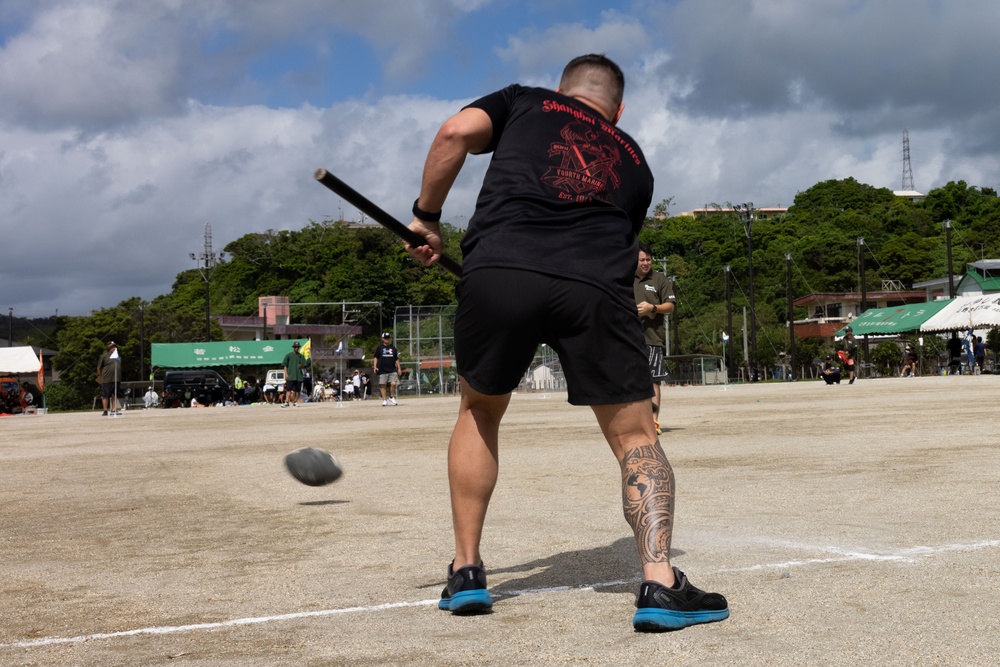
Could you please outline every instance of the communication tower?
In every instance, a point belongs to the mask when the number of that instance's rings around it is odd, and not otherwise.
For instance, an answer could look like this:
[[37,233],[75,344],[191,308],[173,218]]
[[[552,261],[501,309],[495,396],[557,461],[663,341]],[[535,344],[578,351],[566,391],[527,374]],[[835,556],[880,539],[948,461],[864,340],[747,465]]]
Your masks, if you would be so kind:
[[914,187],[912,170],[910,156],[910,147],[909,143],[908,130],[904,127],[903,134],[903,156],[902,185],[901,189],[904,191],[914,191]]

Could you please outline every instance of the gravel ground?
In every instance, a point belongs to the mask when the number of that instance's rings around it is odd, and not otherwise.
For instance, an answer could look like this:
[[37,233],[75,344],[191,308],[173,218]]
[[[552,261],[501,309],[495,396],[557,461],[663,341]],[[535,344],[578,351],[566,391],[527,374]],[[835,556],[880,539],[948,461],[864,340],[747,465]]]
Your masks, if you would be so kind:
[[[446,441],[458,406],[455,397],[410,399],[384,409],[377,401],[299,406],[131,411],[116,419],[85,412],[0,419],[0,563],[0,665],[196,665],[200,666],[327,665],[994,665],[1000,648],[1000,453],[996,434],[1000,376],[862,380],[851,386],[809,382],[718,387],[664,387],[664,444],[676,472],[678,493],[673,559],[698,586],[727,595],[733,615],[724,622],[655,635],[633,633],[630,622],[639,570],[631,535],[621,513],[618,468],[588,409],[569,406],[561,394],[515,396],[501,432],[501,477],[487,523],[483,547],[496,604],[490,615],[456,618],[435,608],[452,550],[445,464]],[[347,471],[333,486],[300,486],[282,469],[283,454],[306,444],[332,450]]]

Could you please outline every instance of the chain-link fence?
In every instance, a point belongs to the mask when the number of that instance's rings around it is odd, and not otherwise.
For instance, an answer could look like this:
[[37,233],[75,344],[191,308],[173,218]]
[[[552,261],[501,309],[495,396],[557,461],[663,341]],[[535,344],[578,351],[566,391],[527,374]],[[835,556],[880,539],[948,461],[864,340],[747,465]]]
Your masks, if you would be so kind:
[[396,390],[401,394],[453,394],[458,392],[458,378],[454,358],[454,329],[455,305],[439,306],[409,306],[396,307],[393,327],[395,344],[400,354],[400,364],[404,371]]

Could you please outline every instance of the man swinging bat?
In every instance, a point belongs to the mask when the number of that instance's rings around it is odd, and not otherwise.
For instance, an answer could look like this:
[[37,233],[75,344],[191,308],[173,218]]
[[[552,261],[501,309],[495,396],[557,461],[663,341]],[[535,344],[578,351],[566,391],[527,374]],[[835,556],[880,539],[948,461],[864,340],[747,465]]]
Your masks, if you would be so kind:
[[642,331],[632,290],[638,249],[637,237],[653,195],[653,177],[638,144],[616,125],[623,112],[624,75],[616,64],[602,55],[584,55],[566,65],[557,91],[512,85],[473,102],[444,123],[430,147],[410,229],[426,239],[426,245],[406,244],[409,254],[426,266],[438,261],[443,249],[439,223],[447,195],[469,154],[493,153],[462,247],[463,261],[454,336],[462,387],[459,415],[450,440],[448,464],[456,552],[439,607],[457,614],[491,609],[480,545],[485,518],[498,473],[498,430],[510,398],[542,342],[557,351],[567,379],[569,403],[589,406],[620,465],[624,514],[634,533],[644,575],[632,620],[636,631],[661,631],[725,619],[730,614],[724,596],[696,589],[669,561],[674,505],[674,475],[654,430],[650,398],[654,396]]

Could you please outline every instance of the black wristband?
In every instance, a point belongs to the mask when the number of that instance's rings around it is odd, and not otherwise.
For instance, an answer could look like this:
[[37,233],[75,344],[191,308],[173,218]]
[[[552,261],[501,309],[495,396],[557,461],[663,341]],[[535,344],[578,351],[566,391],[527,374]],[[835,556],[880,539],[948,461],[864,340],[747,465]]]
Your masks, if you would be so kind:
[[432,213],[420,209],[418,205],[419,197],[414,202],[412,210],[413,216],[419,220],[426,222],[439,222],[441,218],[442,212]]

